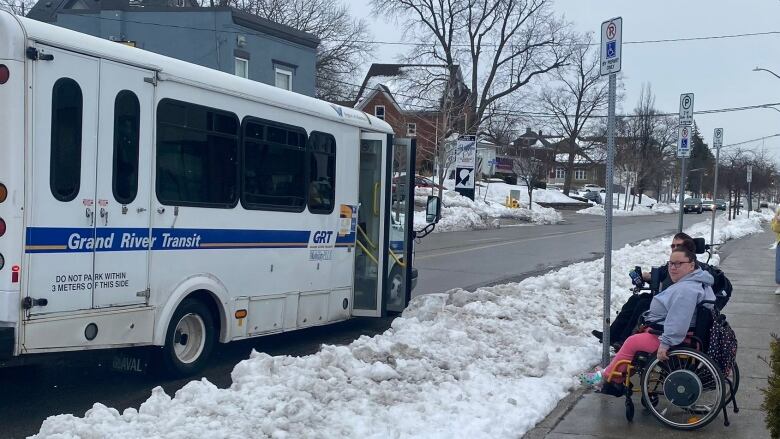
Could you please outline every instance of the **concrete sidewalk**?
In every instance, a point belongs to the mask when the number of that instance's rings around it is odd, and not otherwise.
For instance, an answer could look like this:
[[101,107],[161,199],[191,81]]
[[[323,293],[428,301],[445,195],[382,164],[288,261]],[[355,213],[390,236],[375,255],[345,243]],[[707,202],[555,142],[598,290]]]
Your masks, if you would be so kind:
[[774,296],[774,251],[770,248],[775,236],[770,231],[729,242],[723,246],[724,257],[720,265],[734,286],[733,296],[725,309],[728,320],[737,333],[739,344],[738,355],[741,377],[737,400],[740,411],[735,414],[729,405],[730,427],[724,427],[722,414],[702,429],[694,432],[677,431],[664,426],[641,407],[638,395],[634,397],[636,412],[633,423],[626,422],[624,399],[587,392],[577,392],[564,399],[549,416],[526,435],[525,439],[563,439],[622,438],[626,437],[656,439],[662,435],[664,439],[697,437],[704,438],[762,439],[771,437],[764,424],[764,413],[759,409],[764,396],[759,389],[766,386],[766,379],[770,368],[756,356],[769,357],[770,332],[780,332],[780,296]]

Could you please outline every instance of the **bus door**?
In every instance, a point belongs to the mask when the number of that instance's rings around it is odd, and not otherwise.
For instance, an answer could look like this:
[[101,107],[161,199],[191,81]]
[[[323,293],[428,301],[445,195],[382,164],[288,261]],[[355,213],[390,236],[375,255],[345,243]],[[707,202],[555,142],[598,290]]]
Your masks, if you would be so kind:
[[92,283],[96,216],[95,193],[98,119],[99,79],[99,59],[39,44],[35,46],[39,54],[38,60],[32,62],[32,151],[27,170],[31,183],[29,208],[27,212],[26,251],[28,258],[25,308],[29,308],[28,317],[38,314],[90,309],[92,305]]
[[385,308],[383,291],[387,289],[387,281],[383,273],[387,273],[388,261],[387,253],[389,234],[389,208],[390,188],[388,183],[390,171],[389,166],[389,158],[390,152],[388,134],[364,133],[361,135],[358,194],[359,203],[355,258],[355,270],[353,304],[353,315],[378,317],[384,315]]
[[95,200],[95,222],[97,239],[111,239],[111,248],[97,248],[95,253],[93,282],[94,286],[93,306],[97,308],[147,303],[148,260],[151,247],[150,224],[150,195],[153,131],[154,72],[112,62],[101,59],[100,78],[100,110],[99,123],[97,181]]
[[410,282],[412,253],[410,235],[410,230],[413,224],[414,200],[414,156],[412,155],[413,139],[405,138],[395,138],[392,148],[392,164],[389,244],[387,250],[389,268],[387,294],[385,298],[387,310],[391,312],[402,312],[406,307],[411,297],[412,286]]

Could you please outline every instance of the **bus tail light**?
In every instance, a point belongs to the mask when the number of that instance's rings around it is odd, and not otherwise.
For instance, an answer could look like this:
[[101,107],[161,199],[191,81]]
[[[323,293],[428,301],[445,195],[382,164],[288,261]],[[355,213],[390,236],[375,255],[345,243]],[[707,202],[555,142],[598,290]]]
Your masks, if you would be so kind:
[[0,219],[0,237],[4,235],[6,231],[6,225],[5,221],[1,218]]
[[17,283],[19,282],[19,278],[20,268],[18,265],[14,265],[13,267],[12,265],[12,283]]
[[0,85],[4,84],[8,81],[10,76],[10,72],[7,66],[3,64],[0,64]]
[[4,262],[4,258],[1,253],[0,256],[0,271],[3,268],[4,264],[5,260]]
[[4,202],[6,200],[7,196],[7,188],[1,182],[0,185],[0,203]]

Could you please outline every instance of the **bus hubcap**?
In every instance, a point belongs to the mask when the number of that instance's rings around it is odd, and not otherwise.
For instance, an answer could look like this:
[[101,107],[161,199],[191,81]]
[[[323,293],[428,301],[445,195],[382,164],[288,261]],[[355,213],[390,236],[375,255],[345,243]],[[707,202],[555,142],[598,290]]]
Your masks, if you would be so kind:
[[199,315],[190,313],[182,317],[179,321],[175,329],[174,338],[174,352],[178,360],[186,364],[196,361],[200,356],[205,345],[205,324],[203,320]]

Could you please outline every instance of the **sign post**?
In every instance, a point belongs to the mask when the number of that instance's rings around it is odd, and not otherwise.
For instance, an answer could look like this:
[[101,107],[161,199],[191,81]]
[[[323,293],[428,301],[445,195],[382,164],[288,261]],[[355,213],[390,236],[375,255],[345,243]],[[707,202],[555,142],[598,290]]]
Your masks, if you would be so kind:
[[723,128],[715,128],[713,136],[713,143],[716,150],[715,172],[714,176],[713,195],[712,194],[713,205],[711,227],[711,234],[710,245],[715,244],[714,239],[714,232],[717,209],[717,193],[718,181],[719,159],[719,155],[723,140]]
[[458,138],[456,146],[455,171],[455,190],[461,195],[474,200],[475,196],[476,160],[476,136],[472,135],[463,135]]
[[752,176],[752,165],[748,165],[747,168],[747,174],[748,192],[748,196],[747,215],[748,219],[750,216],[750,212],[752,209],[752,194],[751,190]]
[[601,43],[600,72],[601,76],[609,75],[608,117],[606,178],[605,187],[606,191],[605,210],[605,241],[604,264],[604,288],[602,350],[602,366],[606,367],[609,363],[610,357],[611,290],[612,225],[613,211],[613,196],[615,135],[616,75],[621,69],[622,41],[622,17],[617,17],[601,23]]
[[694,93],[686,93],[681,95],[680,100],[679,123],[679,129],[677,157],[681,159],[681,168],[679,204],[678,232],[682,232],[683,226],[684,210],[685,188],[687,172],[686,163],[686,158],[690,157],[691,141],[691,129],[690,127],[693,123],[693,113]]

